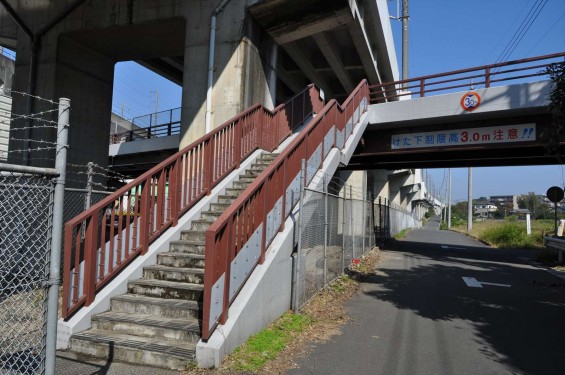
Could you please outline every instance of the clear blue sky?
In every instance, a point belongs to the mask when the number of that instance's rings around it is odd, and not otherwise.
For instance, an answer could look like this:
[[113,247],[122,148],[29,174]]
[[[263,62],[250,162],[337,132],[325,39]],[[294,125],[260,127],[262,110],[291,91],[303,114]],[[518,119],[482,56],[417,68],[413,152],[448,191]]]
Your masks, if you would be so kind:
[[[565,51],[565,0],[476,0],[472,1],[450,0],[437,0],[431,1],[409,0],[410,27],[409,32],[409,78],[487,64],[495,63],[514,35],[532,7],[538,4],[541,11],[514,51],[506,61]],[[481,196],[525,194],[532,191],[543,195],[549,187],[555,185],[563,187],[565,183],[561,165],[535,167],[473,168],[473,195],[476,199]],[[467,200],[467,169],[452,169],[452,201]],[[401,22],[392,20],[393,29],[399,65],[401,64]],[[443,169],[428,170],[437,187],[441,186],[445,172]],[[389,1],[390,15],[396,15],[396,1]]]
[[[476,0],[472,1],[450,0],[435,0],[431,1],[409,0],[410,29],[409,34],[409,76],[414,77],[493,63],[497,60],[527,15],[532,6],[539,5],[541,9],[535,21],[507,60],[517,59],[565,51],[565,0]],[[133,62],[116,64],[113,108],[114,112],[121,113],[123,104],[125,117],[129,118],[154,112],[155,106],[155,90],[159,93],[159,111],[179,107],[181,103],[181,90],[179,86],[157,76]],[[495,168],[474,168],[473,197],[527,193],[531,191],[542,194],[552,185],[564,186],[563,166]],[[466,200],[467,178],[467,169],[453,169],[453,201]],[[401,25],[399,21],[392,20],[398,61],[401,65]],[[436,186],[441,187],[445,170],[428,170]],[[390,15],[396,15],[396,0],[389,1]]]

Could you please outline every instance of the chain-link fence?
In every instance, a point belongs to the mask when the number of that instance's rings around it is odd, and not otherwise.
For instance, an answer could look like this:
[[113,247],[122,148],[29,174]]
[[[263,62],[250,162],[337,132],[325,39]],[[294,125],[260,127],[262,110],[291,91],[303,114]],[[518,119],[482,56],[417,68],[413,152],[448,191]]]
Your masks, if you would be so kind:
[[48,284],[52,221],[54,184],[51,176],[5,171],[2,164],[0,170],[0,355],[0,374],[32,374],[43,373],[45,364],[46,336],[46,300]]
[[342,274],[353,259],[360,257],[379,243],[408,228],[420,228],[421,222],[413,214],[381,197],[374,199],[364,199],[344,198],[333,194],[308,189],[304,189],[304,195],[301,201],[298,234],[298,250],[296,257],[293,294],[294,293],[293,307],[298,310],[319,291]]
[[375,236],[377,243],[389,239],[403,230],[409,228],[420,228],[422,224],[421,220],[418,219],[415,214],[409,212],[403,209],[399,206],[390,202],[385,198],[379,197],[374,201],[373,210],[373,214],[375,226]]
[[357,258],[375,246],[374,225],[372,211],[372,204],[369,200],[347,199],[327,193],[305,189],[300,214],[299,242],[295,273],[294,304],[298,309],[327,284],[339,277],[353,258]]

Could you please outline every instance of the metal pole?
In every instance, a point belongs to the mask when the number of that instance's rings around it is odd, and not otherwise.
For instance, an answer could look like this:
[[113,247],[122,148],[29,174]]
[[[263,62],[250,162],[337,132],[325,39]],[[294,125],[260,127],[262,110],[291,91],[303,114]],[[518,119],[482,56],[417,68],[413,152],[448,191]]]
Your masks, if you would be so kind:
[[[402,63],[402,79],[404,80],[408,79],[408,23],[409,19],[408,10],[408,0],[403,0],[402,3]],[[408,83],[404,83],[403,86],[404,88],[407,87]]]
[[87,192],[85,199],[85,212],[91,206],[91,202],[92,196],[94,167],[94,163],[90,162],[87,165],[87,184],[86,188]]
[[344,185],[343,194],[342,215],[342,273],[345,269],[345,248],[346,250],[345,243],[345,226],[346,220],[345,222],[346,206],[346,188]]
[[324,174],[323,178],[324,194],[324,272],[324,287],[327,283],[327,252],[328,232],[328,193],[325,180],[326,178]]
[[299,210],[298,230],[297,249],[296,276],[295,281],[295,291],[294,295],[295,299],[294,304],[295,308],[295,312],[299,312],[299,301],[298,294],[300,285],[299,280],[300,282],[301,260],[302,232],[303,219],[304,207],[305,183],[306,160],[302,158],[301,165],[300,191]]
[[49,287],[48,291],[47,314],[46,349],[46,360],[45,375],[55,375],[56,344],[57,334],[58,305],[60,278],[60,263],[62,251],[61,247],[62,243],[64,199],[64,193],[66,174],[67,149],[70,106],[70,100],[62,97],[59,101],[59,110],[55,169],[59,172],[59,176],[55,181],[52,236],[51,241],[50,270],[48,283]]
[[467,230],[469,233],[472,229],[473,225],[472,218],[473,220],[473,211],[472,190],[472,168],[468,167],[468,205],[467,226]]
[[352,190],[352,186],[350,186],[350,202],[351,206],[350,225],[351,238],[352,250],[352,259],[356,258],[355,247],[354,223],[353,212],[354,212],[353,205]]
[[449,230],[451,227],[451,187],[452,189],[451,182],[452,184],[451,177],[451,168],[449,168],[448,171],[448,200],[447,204],[448,206],[447,210],[448,214],[447,219],[447,226]]
[[364,254],[366,250],[365,246],[366,226],[366,205],[365,196],[362,202],[363,209],[362,214],[362,245],[361,254]]

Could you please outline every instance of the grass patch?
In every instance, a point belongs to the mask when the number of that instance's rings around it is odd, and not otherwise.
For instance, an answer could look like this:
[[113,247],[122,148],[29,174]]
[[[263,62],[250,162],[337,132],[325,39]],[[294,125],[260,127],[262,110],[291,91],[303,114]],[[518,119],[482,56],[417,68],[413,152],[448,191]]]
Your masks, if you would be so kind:
[[407,228],[405,229],[404,229],[400,232],[393,236],[394,239],[400,239],[406,236],[406,234],[413,228]]
[[286,344],[290,341],[294,333],[299,333],[305,330],[311,324],[313,320],[310,316],[303,314],[295,314],[287,312],[273,324],[252,337],[243,345],[237,348],[230,357],[230,362],[229,369],[235,371],[245,371],[256,372],[270,360],[274,359],[281,350],[285,348]]
[[526,224],[524,221],[508,220],[486,220],[488,221],[477,222],[473,223],[473,228],[471,232],[467,232],[466,224],[452,227],[453,230],[467,234],[494,247],[511,249],[514,248],[523,248],[540,249],[544,248],[543,235],[551,230],[552,220],[540,220],[532,221],[532,234],[527,236],[526,229]]

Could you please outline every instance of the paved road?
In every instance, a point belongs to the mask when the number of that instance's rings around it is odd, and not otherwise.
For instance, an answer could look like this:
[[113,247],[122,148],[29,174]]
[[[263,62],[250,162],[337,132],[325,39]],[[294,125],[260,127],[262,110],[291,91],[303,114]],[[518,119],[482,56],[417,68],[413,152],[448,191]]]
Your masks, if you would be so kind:
[[[450,232],[438,230],[437,219],[424,228],[411,231],[403,240],[398,241],[385,251],[385,259],[375,275],[362,285],[362,290],[349,304],[351,320],[343,328],[343,333],[327,343],[316,346],[308,357],[298,361],[301,367],[287,374],[373,374],[377,375],[414,374],[544,374],[565,374],[565,281],[543,269],[532,265],[532,251],[513,251],[492,249],[465,236]],[[474,278],[476,281],[507,285],[511,287],[484,284],[480,287],[469,287],[462,277]]]

